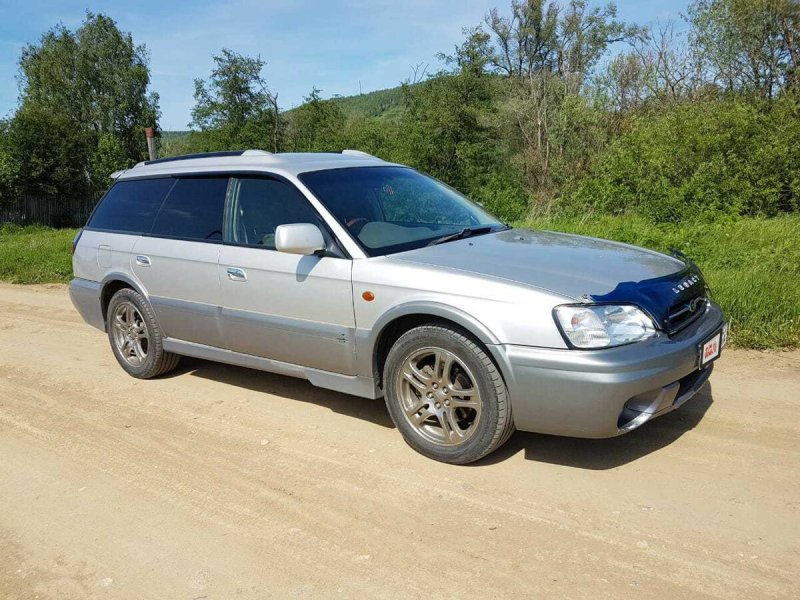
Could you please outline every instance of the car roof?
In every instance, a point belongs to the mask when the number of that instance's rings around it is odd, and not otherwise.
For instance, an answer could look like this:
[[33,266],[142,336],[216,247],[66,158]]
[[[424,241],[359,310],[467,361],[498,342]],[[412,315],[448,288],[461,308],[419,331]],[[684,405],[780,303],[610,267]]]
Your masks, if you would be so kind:
[[357,150],[345,150],[340,153],[273,153],[262,150],[245,150],[247,151],[219,152],[186,155],[141,162],[131,168],[113,173],[111,177],[118,180],[161,175],[165,176],[186,174],[252,171],[270,172],[292,176],[305,172],[351,167],[393,165],[379,158]]

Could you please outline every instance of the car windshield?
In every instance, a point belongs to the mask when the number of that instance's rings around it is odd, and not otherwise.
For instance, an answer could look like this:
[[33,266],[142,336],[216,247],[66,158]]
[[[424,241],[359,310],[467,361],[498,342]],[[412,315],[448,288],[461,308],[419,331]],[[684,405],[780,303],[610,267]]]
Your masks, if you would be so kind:
[[506,228],[504,224],[452,188],[432,178],[406,167],[356,167],[309,172],[300,175],[300,179],[327,208],[348,230],[370,256],[384,255],[419,248],[432,243],[449,241],[471,235],[476,235]]

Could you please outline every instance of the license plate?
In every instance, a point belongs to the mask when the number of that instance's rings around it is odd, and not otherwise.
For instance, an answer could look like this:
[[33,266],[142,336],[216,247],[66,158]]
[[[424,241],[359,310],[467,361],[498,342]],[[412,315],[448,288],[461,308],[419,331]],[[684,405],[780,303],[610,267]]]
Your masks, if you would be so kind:
[[709,340],[702,345],[700,363],[701,367],[716,359],[719,355],[722,347],[723,331],[720,331]]

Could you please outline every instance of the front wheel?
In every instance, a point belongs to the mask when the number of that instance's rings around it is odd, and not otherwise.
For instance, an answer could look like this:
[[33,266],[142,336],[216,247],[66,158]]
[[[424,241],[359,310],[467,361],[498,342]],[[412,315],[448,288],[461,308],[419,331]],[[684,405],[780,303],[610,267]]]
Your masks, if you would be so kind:
[[411,330],[400,337],[389,352],[384,372],[385,399],[391,418],[409,445],[424,455],[443,462],[465,464],[476,461],[501,446],[514,431],[511,409],[505,384],[494,362],[474,340],[458,330],[440,325],[424,325]]

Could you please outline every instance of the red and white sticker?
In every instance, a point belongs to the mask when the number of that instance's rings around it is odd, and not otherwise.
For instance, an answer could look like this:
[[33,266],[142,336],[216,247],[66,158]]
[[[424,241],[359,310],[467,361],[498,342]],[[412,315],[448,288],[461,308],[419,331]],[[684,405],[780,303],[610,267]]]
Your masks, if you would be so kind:
[[721,345],[722,331],[704,344],[702,348],[700,365],[704,365],[712,361],[718,357],[720,353]]

